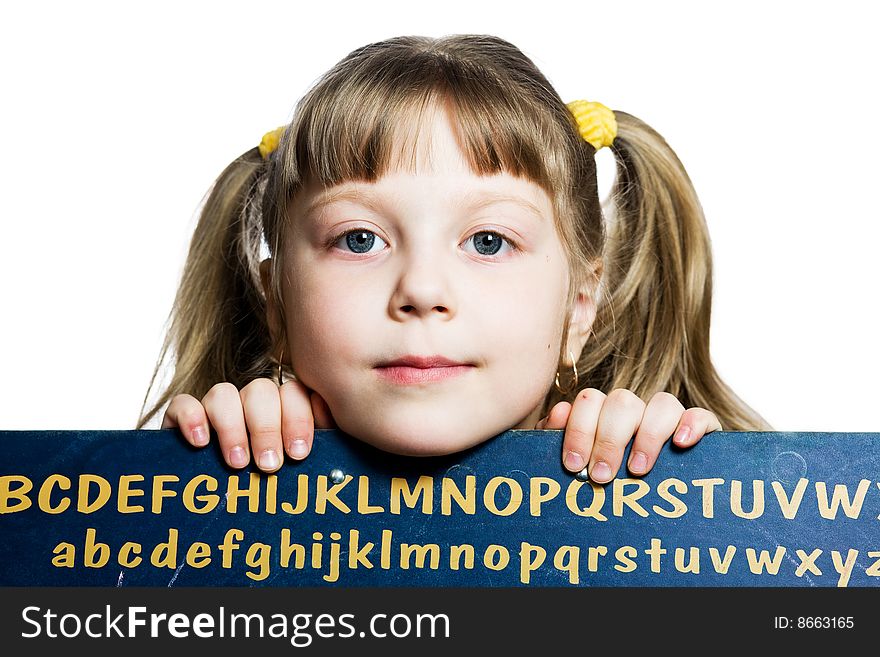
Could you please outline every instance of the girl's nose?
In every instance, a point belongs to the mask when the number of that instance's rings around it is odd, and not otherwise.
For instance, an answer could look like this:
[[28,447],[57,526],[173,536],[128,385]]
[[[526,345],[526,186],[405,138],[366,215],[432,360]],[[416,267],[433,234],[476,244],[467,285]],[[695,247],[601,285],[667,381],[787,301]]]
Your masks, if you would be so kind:
[[449,268],[452,263],[444,263],[442,257],[414,257],[405,260],[399,275],[396,288],[390,301],[390,311],[393,318],[400,320],[416,317],[436,316],[440,319],[451,319],[455,313],[456,306],[453,300]]

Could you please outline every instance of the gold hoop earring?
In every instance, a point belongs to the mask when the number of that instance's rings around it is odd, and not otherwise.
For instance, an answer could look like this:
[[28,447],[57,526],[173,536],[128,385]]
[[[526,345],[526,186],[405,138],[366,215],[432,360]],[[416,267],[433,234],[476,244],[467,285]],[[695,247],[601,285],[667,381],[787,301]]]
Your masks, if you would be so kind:
[[[578,370],[577,372],[576,362],[573,353],[569,350],[569,355],[572,361],[572,367],[574,375],[574,389],[577,389],[579,383]],[[560,385],[559,380],[559,370],[556,374],[555,384],[556,388],[559,392],[563,394],[567,394],[570,390],[563,390]]]

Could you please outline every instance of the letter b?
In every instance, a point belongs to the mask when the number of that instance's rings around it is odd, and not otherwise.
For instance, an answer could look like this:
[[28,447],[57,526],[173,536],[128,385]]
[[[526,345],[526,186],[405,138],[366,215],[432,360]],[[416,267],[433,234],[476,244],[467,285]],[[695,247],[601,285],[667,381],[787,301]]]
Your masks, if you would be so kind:
[[[19,475],[9,475],[0,477],[0,514],[5,514],[23,511],[30,507],[32,503],[27,494],[33,487],[31,480],[26,477]],[[10,485],[15,481],[19,484],[14,490]],[[18,503],[9,503],[14,501]]]
[[[96,537],[96,531],[93,527],[86,530],[86,538],[84,554],[84,563],[85,567],[100,568],[108,563],[110,555],[110,547],[105,543],[98,543],[95,541]],[[95,559],[96,554],[100,555]]]

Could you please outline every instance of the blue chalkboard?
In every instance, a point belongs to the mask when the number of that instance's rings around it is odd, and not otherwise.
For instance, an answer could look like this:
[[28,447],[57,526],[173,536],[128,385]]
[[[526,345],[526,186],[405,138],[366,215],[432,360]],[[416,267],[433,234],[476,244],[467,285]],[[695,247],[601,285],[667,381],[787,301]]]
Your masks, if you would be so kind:
[[214,447],[196,451],[173,430],[154,431],[0,431],[0,586],[459,586],[469,587],[710,586],[876,586],[880,581],[880,433],[714,432],[686,451],[667,443],[651,473],[641,478],[630,477],[624,469],[605,486],[578,480],[560,465],[562,431],[510,431],[468,451],[444,457],[401,457],[380,452],[337,431],[317,431],[311,455],[303,462],[288,461],[276,475],[226,468]]

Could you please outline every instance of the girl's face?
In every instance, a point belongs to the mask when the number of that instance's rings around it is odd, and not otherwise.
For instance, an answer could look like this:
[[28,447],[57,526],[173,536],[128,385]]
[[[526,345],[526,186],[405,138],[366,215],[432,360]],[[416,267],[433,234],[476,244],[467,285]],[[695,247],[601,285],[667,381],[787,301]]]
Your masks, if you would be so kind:
[[[479,177],[472,172],[460,150],[446,112],[438,111],[421,125],[414,173],[399,166],[375,183],[353,181],[327,189],[306,186],[293,202],[285,242],[282,286],[290,361],[297,379],[324,397],[340,430],[391,453],[437,456],[466,449],[511,428],[533,429],[555,376],[565,317],[569,280],[564,250],[554,225],[551,199],[537,184],[507,174]],[[393,361],[410,358],[444,357],[456,367],[423,367],[431,363],[404,362],[390,367]]]

